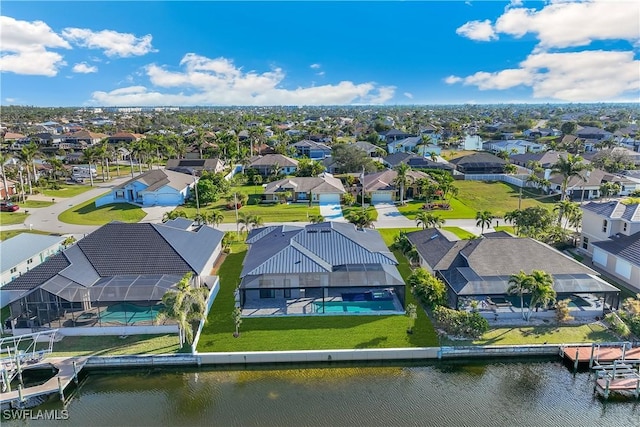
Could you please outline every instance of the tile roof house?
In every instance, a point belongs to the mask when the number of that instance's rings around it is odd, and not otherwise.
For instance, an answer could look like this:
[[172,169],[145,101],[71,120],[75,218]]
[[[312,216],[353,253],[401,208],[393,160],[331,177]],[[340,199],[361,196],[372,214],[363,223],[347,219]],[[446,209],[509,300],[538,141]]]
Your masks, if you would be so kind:
[[293,177],[271,182],[266,185],[262,199],[265,202],[276,202],[280,201],[283,193],[290,192],[291,194],[290,200],[294,202],[300,202],[339,203],[342,194],[346,192],[345,188],[340,180],[327,173],[324,173],[317,177]]
[[[136,323],[136,313],[157,304],[168,290],[174,288],[185,274],[192,273],[194,286],[215,285],[215,278],[210,277],[210,272],[220,253],[223,233],[208,226],[202,226],[192,230],[185,227],[185,220],[161,224],[139,223],[132,224],[113,222],[105,225],[11,282],[0,289],[3,294],[7,291],[20,291],[21,295],[10,304],[14,328],[79,326],[78,321],[92,319],[99,322],[114,323],[113,307],[129,307],[129,317],[118,318],[116,323],[127,324]],[[79,318],[82,313],[88,314]]]
[[[555,289],[559,299],[570,297],[577,293],[603,295],[608,305],[617,307],[619,290],[598,277],[598,273],[573,259],[534,239],[500,235],[493,236],[489,232],[484,238],[469,240],[458,240],[452,234],[438,229],[431,228],[406,234],[408,239],[415,247],[420,257],[420,265],[444,281],[447,287],[449,304],[452,308],[463,309],[470,298],[480,301],[504,299],[509,297],[508,291],[510,276],[522,270],[529,274],[533,269],[545,271],[553,276]],[[514,317],[519,316],[519,310],[499,314]],[[601,316],[604,305],[598,308]],[[489,315],[488,311],[480,314]]]
[[143,138],[145,135],[136,134],[128,132],[118,132],[108,137],[108,142],[113,144],[124,143],[126,144],[137,141]]
[[166,169],[187,174],[191,174],[195,170],[197,175],[201,175],[202,171],[206,171],[215,173],[222,172],[226,169],[223,161],[217,158],[213,158],[209,159],[167,159]]
[[456,158],[449,161],[460,172],[464,174],[500,174],[504,173],[504,168],[506,161],[492,154],[488,153],[480,152]]
[[252,158],[248,168],[255,170],[261,175],[265,177],[273,175],[275,170],[278,169],[280,174],[287,175],[293,174],[297,169],[298,161],[296,160],[280,154],[268,154]]
[[39,265],[48,258],[59,252],[63,248],[62,243],[66,237],[58,236],[43,235],[28,233],[22,233],[9,239],[0,242],[0,268],[1,276],[0,287]]
[[315,309],[327,299],[338,297],[344,292],[359,290],[393,289],[393,293],[398,296],[400,305],[404,305],[404,282],[397,268],[397,261],[377,231],[369,229],[358,230],[354,225],[347,223],[326,222],[302,227],[283,225],[253,229],[246,240],[249,247],[240,276],[240,303],[245,311],[268,303],[279,308],[272,314],[292,314],[286,301],[291,300],[303,301],[305,305],[299,314],[322,312]]
[[325,158],[331,156],[331,148],[323,143],[310,140],[304,140],[288,145],[295,150],[297,157],[305,157],[316,160],[320,160]]
[[433,161],[429,158],[413,153],[409,153],[397,152],[399,153],[394,153],[387,156],[383,159],[383,164],[388,167],[393,168],[403,163],[407,164],[413,168],[436,169],[442,169],[452,171],[454,168],[448,162]]
[[[364,188],[365,196],[371,197],[371,203],[393,203],[398,196],[399,190],[395,183],[398,173],[394,170],[387,170],[379,172],[365,175],[361,180],[361,184]],[[418,195],[420,191],[418,183],[420,179],[430,179],[428,174],[415,170],[408,170],[407,175],[408,184],[405,187],[405,194],[403,199],[412,198]]]
[[[592,256],[593,264],[640,290],[640,280],[638,280],[638,271],[640,267],[634,257],[630,258],[626,256],[637,250],[638,246],[637,240],[640,235],[640,204],[625,204],[618,200],[601,203],[590,202],[582,206],[583,217],[581,231],[581,250]],[[623,246],[628,245],[628,249]]]
[[97,199],[95,203],[97,207],[112,203],[132,203],[139,204],[143,206],[173,206],[182,205],[189,196],[192,188],[197,179],[194,176],[183,173],[170,170],[163,170],[158,169],[145,172],[116,187],[112,188],[111,193]]

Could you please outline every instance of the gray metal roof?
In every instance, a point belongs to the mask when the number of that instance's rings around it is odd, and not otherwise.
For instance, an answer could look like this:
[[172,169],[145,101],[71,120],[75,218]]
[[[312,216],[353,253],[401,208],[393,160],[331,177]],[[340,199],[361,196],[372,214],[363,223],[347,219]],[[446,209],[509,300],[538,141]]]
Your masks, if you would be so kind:
[[340,180],[328,174],[325,174],[321,177],[293,177],[271,182],[266,185],[264,192],[264,194],[273,194],[278,192],[290,190],[296,192],[302,192],[318,194],[324,194],[328,193],[332,194],[337,193],[345,193],[344,186]]
[[154,228],[191,267],[198,275],[209,273],[204,271],[208,261],[218,245],[220,245],[224,234],[223,232],[208,226],[203,226],[194,232],[187,231],[162,224],[153,224]]
[[358,231],[354,225],[346,223],[326,222],[319,224],[313,224],[297,228],[269,227],[268,233],[256,232],[251,236],[249,251],[246,257],[241,276],[261,274],[328,272],[334,271],[337,266],[346,265],[369,265],[384,264],[397,265],[396,259],[388,249],[377,231],[373,230]]
[[21,233],[7,240],[0,242],[0,271],[4,272],[37,255],[43,251],[54,246],[60,247],[66,237],[35,234],[31,233]]
[[583,209],[593,212],[599,215],[613,219],[624,219],[628,221],[636,222],[636,221],[640,222],[640,204],[637,203],[633,204],[625,204],[620,201],[610,201],[608,202],[590,202],[582,206]]

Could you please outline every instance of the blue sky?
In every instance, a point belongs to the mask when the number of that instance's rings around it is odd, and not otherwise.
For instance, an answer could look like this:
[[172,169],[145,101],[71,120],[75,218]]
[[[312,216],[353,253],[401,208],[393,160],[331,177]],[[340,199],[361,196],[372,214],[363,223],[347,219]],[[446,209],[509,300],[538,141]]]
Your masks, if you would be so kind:
[[1,104],[50,106],[163,105],[298,105],[515,103],[640,101],[640,3],[629,0],[611,1],[606,0],[534,2],[509,1],[303,2],[169,2],[163,1],[59,2],[3,1],[1,13]]

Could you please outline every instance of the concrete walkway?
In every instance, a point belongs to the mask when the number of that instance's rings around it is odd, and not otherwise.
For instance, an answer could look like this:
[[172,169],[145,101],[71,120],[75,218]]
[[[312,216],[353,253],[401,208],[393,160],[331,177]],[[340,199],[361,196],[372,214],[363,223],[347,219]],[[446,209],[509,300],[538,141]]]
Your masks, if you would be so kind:
[[327,221],[331,221],[346,222],[346,220],[343,215],[342,209],[339,203],[334,204],[322,203],[319,205],[320,213]]

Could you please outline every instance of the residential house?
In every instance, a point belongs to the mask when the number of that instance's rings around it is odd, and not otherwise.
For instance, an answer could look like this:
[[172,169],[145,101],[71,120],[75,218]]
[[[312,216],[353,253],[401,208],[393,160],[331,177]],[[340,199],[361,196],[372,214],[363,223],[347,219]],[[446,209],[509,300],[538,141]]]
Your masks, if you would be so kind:
[[560,136],[562,134],[560,130],[551,128],[534,128],[523,131],[523,135],[531,138],[552,137]]
[[578,138],[587,139],[592,139],[600,141],[611,138],[613,135],[612,133],[596,127],[586,126],[587,127],[582,127],[578,129],[575,133]]
[[118,132],[108,137],[108,142],[111,144],[129,144],[138,141],[144,137],[143,135],[126,132]]
[[464,174],[499,174],[504,173],[504,168],[507,162],[504,160],[490,153],[479,152],[450,160],[449,163],[455,166],[456,170]]
[[[571,310],[572,316],[592,319],[603,314],[605,307],[618,308],[619,290],[598,277],[597,272],[545,244],[530,238],[518,238],[500,233],[488,233],[480,239],[459,240],[450,233],[439,229],[431,228],[409,233],[407,237],[419,254],[421,266],[442,280],[447,287],[448,302],[451,308],[469,310],[476,306],[482,315],[492,319],[512,319],[520,316],[520,297],[508,294],[510,276],[523,271],[528,274],[533,270],[542,270],[552,275],[558,300],[571,298],[576,308]],[[542,317],[555,317],[553,310],[536,315]]]
[[6,132],[4,135],[4,144],[10,148],[8,149],[15,150],[20,149],[22,145],[18,142],[27,138],[25,135],[19,133],[11,132]]
[[486,149],[495,153],[505,151],[510,154],[522,154],[530,152],[535,153],[546,150],[546,145],[524,140],[515,139],[513,140],[502,140],[485,142],[483,145]]
[[395,139],[387,142],[387,151],[391,154],[398,152],[407,152],[414,151],[417,145],[422,144],[422,138],[419,136],[412,136],[401,139]]
[[104,196],[96,200],[96,206],[100,206],[111,203],[132,203],[139,204],[143,206],[173,206],[182,205],[190,195],[192,187],[195,185],[196,179],[194,176],[187,174],[170,170],[163,170],[158,169],[148,171],[116,187],[112,188],[111,193]]
[[[600,186],[604,183],[609,182],[618,183],[621,188],[621,194],[628,194],[633,191],[638,187],[638,183],[624,176],[610,173],[597,169],[593,169],[590,171],[585,171],[579,176],[570,177],[567,186],[567,197],[572,200],[577,201],[588,200],[601,197]],[[546,170],[545,175],[551,183],[549,190],[556,193],[560,194],[562,190],[562,184],[564,180],[564,176],[559,174],[550,174],[551,170]]]
[[[372,203],[392,203],[396,200],[400,190],[396,184],[396,180],[398,175],[397,171],[391,169],[371,174],[367,174],[360,179],[362,187],[365,193],[365,197],[369,197]],[[422,179],[430,179],[428,174],[415,170],[409,170],[406,174],[408,183],[405,187],[405,192],[403,200],[414,197],[420,193],[420,190],[418,182]]]
[[530,152],[519,154],[510,155],[510,162],[516,165],[529,168],[530,164],[533,162],[537,163],[544,169],[552,169],[553,167],[558,161],[560,157],[566,158],[567,152],[545,151],[534,153]]
[[255,157],[251,160],[248,168],[256,171],[264,177],[274,175],[276,170],[278,175],[290,175],[295,173],[298,165],[298,161],[289,157],[279,154],[267,154],[267,155]]
[[416,136],[396,129],[392,129],[387,131],[386,131],[379,134],[381,140],[382,140],[388,144],[393,141],[401,140],[406,138]]
[[386,153],[385,150],[376,145],[371,143],[367,141],[356,141],[354,144],[363,151],[370,157],[376,159],[380,159]]
[[294,149],[297,157],[306,157],[315,160],[321,160],[327,157],[331,156],[331,148],[322,142],[318,142],[310,140],[303,140],[289,145],[289,147]]
[[210,159],[167,159],[166,169],[187,174],[191,174],[195,171],[199,177],[204,171],[215,173],[223,172],[225,169],[224,163],[219,158],[214,158]]
[[590,202],[582,206],[583,217],[581,230],[581,250],[592,256],[593,264],[633,287],[640,292],[640,204],[626,204],[618,200],[605,202]]
[[[9,179],[2,179],[2,177],[0,174],[0,199],[5,200],[19,193],[19,183]],[[5,180],[6,182],[7,188],[5,188]]]
[[63,142],[67,144],[72,148],[82,148],[100,143],[103,140],[109,136],[105,134],[91,132],[84,130],[80,131],[63,135],[64,139]]
[[483,151],[483,141],[479,135],[470,135],[466,134],[464,139],[462,143],[462,149],[468,151]]
[[310,203],[314,202],[339,204],[341,197],[346,191],[341,181],[328,173],[324,173],[317,177],[293,177],[271,182],[266,185],[262,199],[265,202],[279,202],[287,193],[290,193],[286,199],[295,202],[305,202]]
[[9,239],[0,242],[0,266],[1,276],[0,287],[10,282],[30,270],[39,265],[51,256],[56,254],[63,248],[62,244],[66,237],[57,236],[43,235],[28,233],[21,233]]
[[[167,332],[167,327],[156,326],[156,320],[163,294],[174,288],[186,273],[193,275],[192,286],[206,286],[213,290],[217,287],[217,278],[209,275],[221,252],[222,232],[205,225],[193,229],[191,220],[179,219],[162,224],[113,222],[103,226],[66,249],[1,288],[0,292],[20,293],[10,303],[11,321],[15,334],[24,333],[31,328],[63,328],[65,335],[113,335]],[[99,326],[103,328],[75,328],[79,326]],[[170,330],[177,331],[176,326],[169,326]]]
[[[390,304],[386,313],[403,313],[405,284],[397,268],[398,262],[377,231],[370,229],[358,229],[351,223],[325,222],[301,227],[282,225],[253,229],[247,237],[248,250],[240,276],[238,301],[245,315],[285,315],[320,314],[329,312],[329,304],[338,304],[339,312],[332,311],[336,314],[350,314],[342,303],[361,295],[363,302],[369,294],[375,299],[379,296]],[[372,314],[382,314],[379,309]]]

